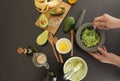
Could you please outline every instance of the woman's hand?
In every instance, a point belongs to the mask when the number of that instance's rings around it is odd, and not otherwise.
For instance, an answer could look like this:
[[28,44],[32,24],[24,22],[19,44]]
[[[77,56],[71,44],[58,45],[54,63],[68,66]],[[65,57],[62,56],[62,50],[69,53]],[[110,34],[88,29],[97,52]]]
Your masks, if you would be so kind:
[[103,48],[98,48],[98,52],[92,53],[88,53],[91,55],[95,58],[104,63],[107,63],[115,65],[119,67],[120,67],[120,57],[112,53],[109,53],[105,47],[101,47]]
[[107,29],[105,30],[109,29],[120,28],[120,19],[114,17],[107,14],[104,14],[104,15],[97,17],[94,19],[93,24],[94,27],[98,27],[100,29]]

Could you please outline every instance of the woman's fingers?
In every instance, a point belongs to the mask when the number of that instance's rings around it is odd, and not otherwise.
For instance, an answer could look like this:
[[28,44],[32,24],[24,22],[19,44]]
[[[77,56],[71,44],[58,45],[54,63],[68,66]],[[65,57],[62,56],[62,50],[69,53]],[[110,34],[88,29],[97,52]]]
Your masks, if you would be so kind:
[[106,53],[107,51],[107,50],[105,46],[101,47],[103,48]]
[[95,22],[94,25],[98,27],[104,27],[102,28],[107,27],[107,23],[105,22]]
[[93,20],[96,22],[104,21],[103,17],[101,16],[97,17]]
[[99,29],[103,29],[108,30],[109,29],[108,24],[108,19],[106,17],[109,15],[105,14],[101,16],[95,18],[93,22],[93,26],[99,28]]
[[106,55],[107,54],[107,50],[104,48],[98,48],[98,50],[101,54],[102,55]]
[[100,58],[100,54],[99,53],[95,53],[89,52],[90,55],[99,60]]
[[89,53],[89,54],[98,60],[105,63],[104,56],[97,52],[95,53]]
[[108,19],[107,18],[109,15],[105,13],[104,15],[96,17],[94,20],[94,21],[99,22],[106,22]]

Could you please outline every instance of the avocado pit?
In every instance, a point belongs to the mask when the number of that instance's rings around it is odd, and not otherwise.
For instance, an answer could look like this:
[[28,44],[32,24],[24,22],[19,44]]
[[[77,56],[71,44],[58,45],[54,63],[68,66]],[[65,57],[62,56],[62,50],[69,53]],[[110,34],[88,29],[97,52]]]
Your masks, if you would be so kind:
[[41,24],[43,25],[46,24],[46,21],[43,17],[41,20]]
[[48,25],[48,19],[46,15],[45,14],[41,14],[39,18],[39,24],[41,28],[46,28]]

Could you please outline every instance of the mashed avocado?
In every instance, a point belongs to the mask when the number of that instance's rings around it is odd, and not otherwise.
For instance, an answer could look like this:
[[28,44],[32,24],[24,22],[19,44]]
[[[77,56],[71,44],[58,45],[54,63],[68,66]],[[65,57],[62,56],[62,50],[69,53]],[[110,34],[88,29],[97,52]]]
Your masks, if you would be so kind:
[[98,31],[95,31],[92,29],[85,28],[87,29],[83,30],[82,34],[81,39],[85,46],[90,47],[88,48],[96,46],[100,41],[100,37],[98,33],[96,32]]

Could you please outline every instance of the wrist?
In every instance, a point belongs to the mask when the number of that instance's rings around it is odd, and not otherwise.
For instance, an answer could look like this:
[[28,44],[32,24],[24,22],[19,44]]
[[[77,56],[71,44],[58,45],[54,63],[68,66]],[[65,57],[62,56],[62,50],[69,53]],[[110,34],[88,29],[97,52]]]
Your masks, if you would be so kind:
[[118,19],[117,24],[118,28],[120,28],[120,19]]
[[112,62],[112,64],[120,68],[120,56],[118,56],[114,54],[113,55],[112,59],[113,58],[114,58]]

